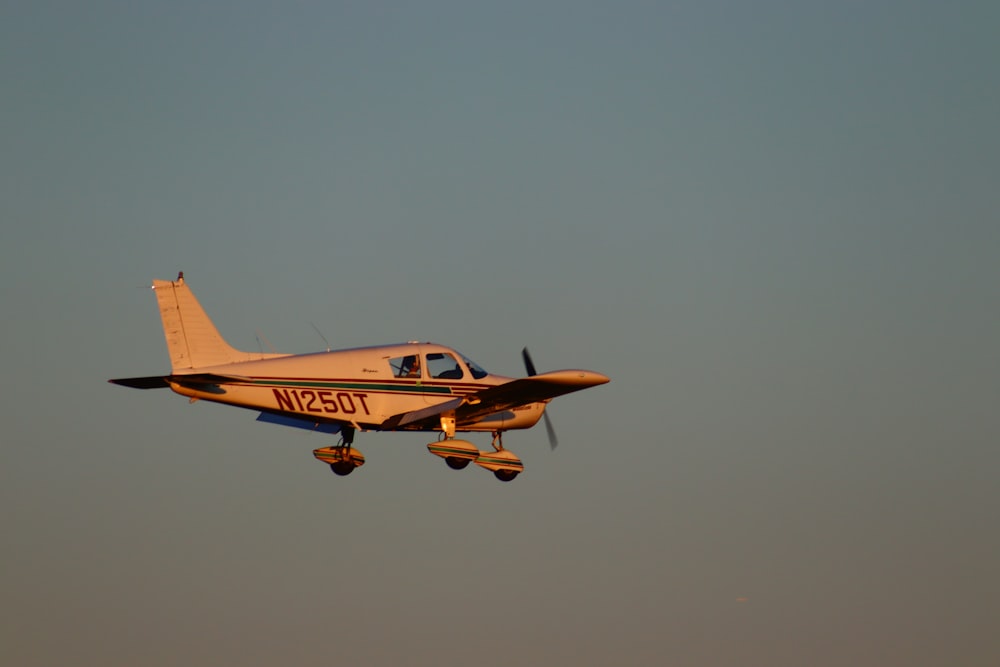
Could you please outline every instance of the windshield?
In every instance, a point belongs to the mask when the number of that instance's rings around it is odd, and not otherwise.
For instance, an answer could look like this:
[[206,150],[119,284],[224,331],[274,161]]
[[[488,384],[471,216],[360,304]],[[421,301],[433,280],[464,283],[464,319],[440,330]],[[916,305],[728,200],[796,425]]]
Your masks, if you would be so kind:
[[481,367],[465,355],[461,355],[462,359],[469,369],[474,379],[481,379],[489,374]]

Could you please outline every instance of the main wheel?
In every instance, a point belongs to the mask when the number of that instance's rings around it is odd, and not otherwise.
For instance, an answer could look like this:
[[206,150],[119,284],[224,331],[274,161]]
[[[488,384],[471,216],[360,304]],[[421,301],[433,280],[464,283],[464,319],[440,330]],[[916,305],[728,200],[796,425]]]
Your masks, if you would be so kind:
[[511,481],[517,477],[519,473],[518,471],[510,470],[497,470],[493,472],[497,479],[504,482],[508,482]]
[[340,461],[342,462],[331,463],[330,466],[332,471],[339,476],[345,476],[354,471],[355,465],[349,461]]
[[459,470],[463,469],[467,467],[471,460],[472,459],[453,457],[445,457],[445,460],[448,466],[452,469]]

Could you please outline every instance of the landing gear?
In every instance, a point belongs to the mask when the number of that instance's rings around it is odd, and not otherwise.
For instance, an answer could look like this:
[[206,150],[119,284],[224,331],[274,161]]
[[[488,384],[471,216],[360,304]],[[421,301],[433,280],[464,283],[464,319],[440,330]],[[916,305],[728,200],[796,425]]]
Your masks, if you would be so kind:
[[466,468],[471,461],[493,473],[496,478],[505,482],[511,481],[523,471],[523,465],[517,456],[503,448],[501,431],[493,431],[492,451],[480,451],[472,442],[454,438],[453,424],[442,422],[442,438],[437,442],[428,444],[428,450],[433,454],[444,459],[449,468],[459,470]]
[[334,474],[340,476],[346,476],[365,463],[365,459],[361,452],[352,447],[355,429],[351,427],[344,427],[341,432],[341,441],[335,446],[318,449],[313,452],[315,458],[329,465]]
[[342,462],[332,463],[330,465],[331,470],[338,476],[345,476],[353,472],[356,467],[352,461],[340,461]]
[[437,442],[428,444],[428,450],[433,454],[444,459],[449,468],[456,470],[464,469],[472,461],[476,460],[479,454],[478,448],[473,443],[463,440],[445,437]]
[[505,469],[500,469],[495,471],[494,472],[494,476],[499,480],[503,482],[507,482],[511,481],[516,478],[519,473],[518,471]]
[[523,470],[523,464],[517,456],[503,447],[502,440],[502,431],[498,430],[493,432],[492,446],[495,452],[481,452],[475,462],[479,466],[491,471],[498,480],[508,482],[516,478]]
[[460,470],[466,468],[473,459],[465,458],[460,458],[452,456],[444,457],[449,468],[456,470]]

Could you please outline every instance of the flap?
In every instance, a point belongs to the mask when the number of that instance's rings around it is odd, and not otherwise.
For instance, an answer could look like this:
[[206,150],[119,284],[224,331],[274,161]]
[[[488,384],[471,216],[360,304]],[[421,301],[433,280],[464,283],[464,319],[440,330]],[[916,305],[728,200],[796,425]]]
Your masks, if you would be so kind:
[[310,417],[299,417],[283,414],[265,412],[261,412],[258,416],[256,420],[260,422],[303,429],[321,433],[334,434],[339,433],[342,428],[341,423],[325,422],[318,421],[314,418]]

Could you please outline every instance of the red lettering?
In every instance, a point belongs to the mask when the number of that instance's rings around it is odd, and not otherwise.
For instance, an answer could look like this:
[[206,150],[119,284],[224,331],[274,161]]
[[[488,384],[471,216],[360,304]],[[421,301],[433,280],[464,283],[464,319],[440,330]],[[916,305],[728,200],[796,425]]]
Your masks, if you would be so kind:
[[337,413],[339,410],[337,401],[332,398],[331,397],[332,392],[323,390],[318,392],[318,396],[324,407],[322,408],[329,413]]
[[317,397],[315,392],[307,390],[301,392],[302,400],[307,401],[305,404],[305,410],[311,412],[321,412],[321,409],[315,405]]
[[285,409],[283,410],[293,411],[294,407],[289,396],[288,390],[283,389],[273,388],[273,392],[277,401],[279,411],[280,410]]
[[334,392],[326,390],[319,391],[272,388],[273,393],[279,410],[306,412],[324,412],[332,414],[342,413],[350,415],[355,414],[360,410],[366,415],[371,415],[367,401],[368,394],[356,392]]
[[[347,392],[341,392],[336,395],[341,409],[347,414],[353,414],[357,411],[352,398]],[[344,403],[346,398],[346,404]]]

